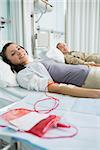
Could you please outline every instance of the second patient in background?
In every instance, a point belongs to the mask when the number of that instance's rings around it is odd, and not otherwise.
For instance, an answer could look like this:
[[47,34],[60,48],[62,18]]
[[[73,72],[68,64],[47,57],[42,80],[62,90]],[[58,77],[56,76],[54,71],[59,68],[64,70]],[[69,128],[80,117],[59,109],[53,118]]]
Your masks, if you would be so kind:
[[90,53],[92,54],[78,51],[71,51],[67,44],[62,42],[58,42],[60,43],[57,43],[56,48],[61,51],[64,55],[64,59],[66,64],[80,64],[89,65],[100,66],[99,63],[100,65],[100,54],[92,53]]

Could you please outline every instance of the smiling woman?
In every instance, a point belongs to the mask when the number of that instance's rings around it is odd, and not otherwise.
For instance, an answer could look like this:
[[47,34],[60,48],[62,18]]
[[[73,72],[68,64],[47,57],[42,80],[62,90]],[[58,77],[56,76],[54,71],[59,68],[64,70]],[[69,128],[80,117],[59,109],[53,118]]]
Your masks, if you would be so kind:
[[[8,44],[4,46],[2,52],[3,56],[7,56],[4,58],[8,58],[6,59],[10,60],[11,63],[15,65],[23,64],[22,65],[29,63],[29,61],[27,53],[24,49],[24,48],[16,44],[12,43],[8,43]],[[6,52],[6,48],[7,46],[7,50]]]
[[[17,73],[19,71],[24,68],[25,68],[24,65],[24,63],[28,63],[28,59],[27,51],[25,51],[23,47],[11,42],[6,44],[5,45],[2,50],[1,55],[2,57],[3,55],[3,60],[8,64],[11,66],[11,70],[14,72],[15,69]],[[27,59],[24,58],[27,57]],[[25,62],[26,60],[27,62]],[[9,51],[6,51],[7,50]]]
[[[31,63],[28,55],[25,49],[18,45],[14,43],[7,43],[3,48],[1,54],[1,55],[3,58],[3,60],[11,66],[12,70],[17,72],[17,80],[20,86],[29,90],[44,91],[47,89],[50,92],[56,92],[56,93],[68,95],[81,97],[85,97],[100,98],[100,83],[100,76],[98,79],[96,73],[95,75],[91,81],[92,83],[93,81],[93,88],[99,88],[97,89],[88,89],[91,84],[86,88],[82,88],[82,86],[86,87],[87,80],[88,78],[91,79],[91,68],[87,67],[89,66],[81,65],[67,65],[62,63],[58,63],[50,59],[40,60],[39,61],[35,60],[32,62]],[[97,73],[100,72],[100,68],[99,67]]]

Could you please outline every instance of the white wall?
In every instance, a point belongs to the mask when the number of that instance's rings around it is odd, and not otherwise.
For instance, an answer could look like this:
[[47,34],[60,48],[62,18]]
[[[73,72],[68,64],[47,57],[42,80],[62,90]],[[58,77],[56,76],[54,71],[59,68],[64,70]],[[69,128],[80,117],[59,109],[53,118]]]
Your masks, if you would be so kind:
[[32,39],[31,35],[32,37],[32,27],[33,29],[31,21],[31,15],[33,11],[33,1],[31,0],[23,0],[23,41],[24,39],[23,43],[24,41],[24,46],[28,52],[30,56],[31,54],[32,56],[32,50],[31,52],[32,48],[32,42],[31,44],[32,40],[31,37]]

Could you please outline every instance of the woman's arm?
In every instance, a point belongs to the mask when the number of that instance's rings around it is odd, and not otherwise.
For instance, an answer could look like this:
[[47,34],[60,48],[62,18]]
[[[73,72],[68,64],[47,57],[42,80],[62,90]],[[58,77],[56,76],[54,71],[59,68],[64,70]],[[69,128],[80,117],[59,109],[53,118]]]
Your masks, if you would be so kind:
[[85,97],[90,98],[100,98],[100,90],[98,89],[91,89],[79,87],[72,85],[61,84],[53,83],[49,83],[48,86],[48,91],[50,92],[62,94],[67,95],[79,97],[84,97],[87,98]]

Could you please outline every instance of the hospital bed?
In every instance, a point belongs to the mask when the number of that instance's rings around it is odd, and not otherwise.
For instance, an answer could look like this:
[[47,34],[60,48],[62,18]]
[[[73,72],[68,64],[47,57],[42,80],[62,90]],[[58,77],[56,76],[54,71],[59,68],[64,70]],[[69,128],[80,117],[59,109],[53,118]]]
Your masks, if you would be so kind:
[[[20,101],[28,94],[32,92],[29,91],[18,87],[18,86],[16,87],[7,87],[3,88],[5,87],[0,87],[0,111],[2,111],[2,108],[7,106],[15,102]],[[7,147],[7,149],[12,148],[14,150],[15,146],[13,146],[17,144],[18,146],[15,147],[19,147],[19,145],[18,140],[17,143],[11,138],[5,137],[6,136],[2,137],[1,135],[1,131],[0,134],[0,148],[3,147]],[[16,144],[13,144],[14,143]]]
[[[59,99],[59,106],[55,109],[49,113],[54,114],[60,116],[62,121],[64,124],[69,123],[77,127],[78,131],[77,135],[71,138],[48,139],[43,139],[27,133],[21,133],[17,131],[13,131],[7,127],[5,128],[0,127],[0,138],[6,140],[11,145],[16,142],[17,142],[17,149],[20,150],[29,150],[33,149],[37,150],[42,149],[47,149],[52,150],[56,148],[56,150],[85,150],[83,149],[90,150],[99,150],[100,148],[100,99],[82,98],[73,97],[69,96],[62,95],[60,94],[48,93],[48,95]],[[20,87],[19,86],[16,81],[16,75],[11,72],[10,66],[5,63],[1,60],[0,61],[0,110],[0,114],[1,114],[8,109],[14,105],[20,103],[20,105],[27,104],[28,102],[32,108],[34,104],[34,103],[39,100],[48,97],[45,92],[41,92],[29,91]],[[47,103],[43,102],[42,104],[41,102],[41,107],[50,109],[48,108],[52,106],[53,105],[49,102],[54,102],[52,101],[48,101]],[[68,132],[63,132],[64,135]],[[57,135],[57,133],[55,130],[55,135]],[[20,144],[22,146],[19,148]]]
[[[33,149],[38,150],[55,150],[53,149],[60,150],[99,150],[100,148],[100,99],[82,98],[73,97],[69,96],[62,95],[60,94],[48,93],[48,95],[59,99],[59,106],[54,110],[49,113],[54,114],[55,114],[61,117],[62,122],[66,124],[67,123],[69,123],[77,127],[78,131],[77,135],[71,138],[48,139],[43,139],[33,135],[26,133],[21,133],[17,131],[14,131],[8,128],[4,128],[0,127],[0,138],[5,140],[11,144],[16,141],[20,146],[20,148],[16,147],[20,150],[20,149],[25,150]],[[45,93],[43,92],[28,91],[18,86],[15,87],[0,87],[0,105],[1,109],[0,110],[0,114],[1,114],[10,107],[14,105],[19,103],[23,105],[23,103],[29,103],[32,107],[34,103],[40,99],[46,98],[47,97]],[[51,104],[48,100],[48,103],[41,103],[42,107],[48,108],[52,105]],[[66,135],[66,132],[61,133]],[[55,136],[57,134],[56,130],[55,132]]]

